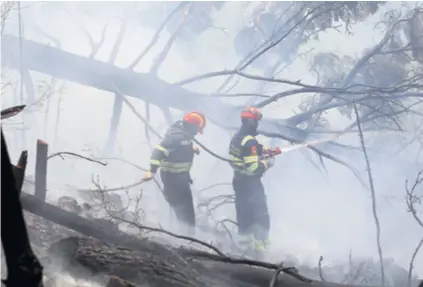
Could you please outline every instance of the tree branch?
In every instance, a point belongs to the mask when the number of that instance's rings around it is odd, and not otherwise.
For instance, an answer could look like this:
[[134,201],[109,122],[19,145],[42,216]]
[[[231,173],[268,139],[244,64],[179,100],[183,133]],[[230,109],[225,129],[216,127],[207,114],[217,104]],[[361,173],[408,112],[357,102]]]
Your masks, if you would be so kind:
[[[381,41],[360,59],[354,66],[350,71],[343,82],[342,87],[345,88],[351,84],[356,76],[372,57],[379,53],[388,41],[391,36],[394,29],[399,22],[397,22],[392,25],[388,29]],[[319,104],[311,108],[308,113],[293,116],[286,120],[292,125],[296,125],[309,119],[316,109],[320,109],[324,106],[330,103],[333,99],[333,97],[327,96],[321,98]]]
[[53,154],[52,154],[47,157],[47,159],[49,159],[53,158],[57,156],[59,156],[63,159],[65,159],[61,156],[65,155],[68,155],[84,159],[91,162],[97,163],[104,166],[107,166],[108,163],[106,162],[102,162],[88,157],[71,152],[58,152]]
[[112,84],[114,88],[116,91],[116,95],[119,95],[122,99],[136,116],[141,120],[150,131],[160,139],[161,138],[160,134],[156,131],[155,130],[137,111],[133,105],[129,102],[116,86],[117,85]]
[[180,10],[188,4],[187,2],[181,2],[166,18],[155,33],[153,37],[153,38],[149,44],[141,53],[132,63],[132,64],[128,66],[128,69],[134,69],[149,51],[157,42],[159,38],[160,34],[172,17],[174,15]]
[[107,30],[108,24],[106,23],[102,31],[101,38],[99,42],[95,43],[93,38],[86,28],[81,24],[78,21],[78,24],[81,28],[88,39],[91,47],[92,49],[91,53],[88,57],[88,59],[94,59],[103,44],[105,39],[105,35]]
[[125,33],[126,32],[127,24],[126,20],[122,20],[120,29],[116,40],[109,57],[108,62],[109,64],[113,64],[115,62],[118,55],[121,44],[122,44]]
[[162,63],[163,63],[167,56],[180,31],[183,27],[188,16],[191,8],[194,3],[192,2],[184,2],[188,4],[187,5],[184,13],[175,32],[171,35],[166,44],[162,52],[158,55],[151,68],[149,72],[151,74],[156,75]]
[[357,107],[355,103],[353,103],[354,112],[356,117],[357,125],[359,133],[360,142],[362,147],[364,157],[367,169],[368,177],[372,199],[372,210],[375,223],[376,227],[376,234],[377,232],[376,241],[377,245],[380,264],[381,282],[382,287],[385,286],[385,276],[383,258],[382,250],[380,240],[380,226],[379,219],[377,214],[376,205],[376,198],[374,186],[372,173],[369,159],[367,154],[366,145],[365,147],[364,137],[361,126],[358,112]]
[[408,186],[408,181],[407,179],[405,183],[406,197],[406,202],[408,209],[408,210],[412,215],[418,224],[423,228],[423,222],[419,217],[416,210],[415,205],[416,203],[420,204],[421,202],[422,197],[417,196],[415,193],[417,186],[419,186],[423,181],[423,171],[420,171],[417,175],[415,181],[411,187],[410,189]]
[[408,287],[411,287],[412,279],[412,274],[414,262],[417,255],[419,251],[423,244],[423,237],[418,244],[412,255],[409,265],[408,278]]

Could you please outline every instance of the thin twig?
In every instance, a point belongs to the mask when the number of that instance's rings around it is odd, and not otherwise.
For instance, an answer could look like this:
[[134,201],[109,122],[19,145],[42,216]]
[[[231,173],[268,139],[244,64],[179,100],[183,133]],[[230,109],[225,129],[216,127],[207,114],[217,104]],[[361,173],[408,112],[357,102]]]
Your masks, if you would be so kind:
[[162,233],[179,239],[191,241],[211,249],[221,256],[225,256],[225,254],[218,249],[212,245],[198,239],[192,237],[181,235],[176,234],[161,228],[150,227],[148,226],[133,222],[123,218],[115,217],[114,219],[118,220],[131,225],[138,228],[156,232]]
[[200,192],[208,190],[218,186],[228,186],[233,184],[229,182],[227,183],[220,183],[214,184],[204,188],[198,190],[198,192]]
[[110,188],[100,189],[102,190],[94,189],[79,189],[76,191],[83,192],[100,192],[98,191],[105,192],[120,191],[135,187],[140,185],[147,181],[144,180],[142,180],[135,182],[135,183],[120,187]]
[[185,6],[189,3],[182,1],[166,18],[155,33],[153,37],[153,38],[149,44],[141,53],[132,63],[128,68],[129,69],[134,69],[149,51],[157,42],[159,38],[160,34],[172,17],[174,15]]
[[409,211],[415,219],[418,224],[423,228],[423,222],[418,215],[415,206],[416,203],[420,203],[421,202],[421,198],[414,194],[417,187],[418,186],[423,182],[423,171],[420,171],[417,175],[416,179],[411,188],[408,188],[408,183],[407,179],[405,183],[406,195],[406,203]]
[[107,166],[108,163],[106,162],[99,161],[88,157],[71,152],[58,152],[53,154],[52,154],[47,157],[47,159],[49,159],[53,158],[57,156],[59,156],[63,159],[65,159],[61,156],[66,155],[67,155],[81,158],[91,162],[97,163],[104,166]]
[[195,4],[191,1],[187,2],[183,2],[188,4],[187,5],[181,19],[180,20],[175,32],[171,35],[166,44],[164,48],[161,52],[156,58],[149,72],[150,74],[157,75],[159,69],[162,64],[166,58],[178,35],[181,30],[184,26],[186,20],[190,12],[191,7]]

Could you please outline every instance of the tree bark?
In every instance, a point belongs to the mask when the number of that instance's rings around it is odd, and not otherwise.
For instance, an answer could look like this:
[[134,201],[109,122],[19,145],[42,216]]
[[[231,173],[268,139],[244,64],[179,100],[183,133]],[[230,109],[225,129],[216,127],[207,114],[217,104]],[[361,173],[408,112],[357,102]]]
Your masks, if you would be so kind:
[[123,280],[120,278],[113,276],[111,278],[110,276],[108,283],[107,281],[106,287],[137,287],[137,286],[125,280]]
[[[200,286],[209,287],[268,287],[274,275],[274,270],[266,269],[242,264],[236,265],[229,262],[222,262],[201,256],[201,254],[190,253],[185,250],[154,244],[153,250],[147,251],[150,247],[143,250],[131,250],[90,238],[69,237],[53,244],[49,250],[49,258],[60,258],[63,270],[65,270],[74,276],[90,278],[101,275],[116,276],[142,286],[146,284],[152,287],[196,287]],[[307,287],[311,286],[310,282],[305,282],[286,274],[281,273],[276,281],[274,287]],[[312,286],[321,287],[348,286],[336,284],[313,282]],[[168,250],[172,250],[173,256],[167,256]],[[144,240],[145,247],[152,243]],[[53,264],[57,265],[54,260]]]

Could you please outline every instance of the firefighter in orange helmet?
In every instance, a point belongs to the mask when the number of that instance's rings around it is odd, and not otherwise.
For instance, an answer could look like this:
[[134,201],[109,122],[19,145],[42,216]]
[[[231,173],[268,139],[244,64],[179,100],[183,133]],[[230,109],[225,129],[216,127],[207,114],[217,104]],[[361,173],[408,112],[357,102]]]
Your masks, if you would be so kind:
[[176,121],[168,130],[163,138],[153,151],[150,163],[150,170],[144,175],[144,180],[151,180],[160,167],[160,175],[164,186],[163,191],[165,198],[174,210],[179,221],[186,224],[192,233],[195,226],[195,215],[193,203],[193,199],[190,186],[192,182],[190,175],[190,171],[193,162],[194,154],[199,154],[199,149],[193,145],[192,138],[198,133],[202,133],[206,123],[205,117],[201,113],[195,112],[191,112],[184,115],[183,120]]
[[247,240],[248,244],[254,243],[254,255],[261,255],[260,251],[268,245],[268,240],[270,225],[270,221],[264,188],[261,179],[263,175],[274,163],[274,157],[262,159],[263,151],[263,146],[259,143],[255,137],[258,133],[257,130],[259,122],[262,118],[262,114],[255,108],[249,107],[241,112],[241,117],[242,125],[239,131],[233,136],[230,144],[229,153],[231,161],[230,164],[234,171],[234,175],[232,184],[235,194],[235,200],[236,216],[238,227],[238,233]]

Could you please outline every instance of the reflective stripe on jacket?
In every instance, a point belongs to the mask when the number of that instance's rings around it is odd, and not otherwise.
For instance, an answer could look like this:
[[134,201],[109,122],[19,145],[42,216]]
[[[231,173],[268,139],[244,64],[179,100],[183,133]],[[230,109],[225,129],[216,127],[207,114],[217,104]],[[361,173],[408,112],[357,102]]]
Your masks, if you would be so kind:
[[241,132],[237,132],[234,136],[231,141],[229,152],[229,157],[232,161],[230,164],[233,169],[238,172],[245,175],[252,176],[260,176],[264,173],[266,169],[264,165],[260,160],[262,153],[262,147],[255,138],[254,136],[248,134],[244,134]]
[[181,121],[178,121],[170,127],[164,137],[159,144],[155,146],[150,160],[151,169],[154,173],[159,167],[164,171],[176,173],[185,172],[189,172],[192,166],[194,155],[193,145],[192,141],[188,135],[184,133]]

